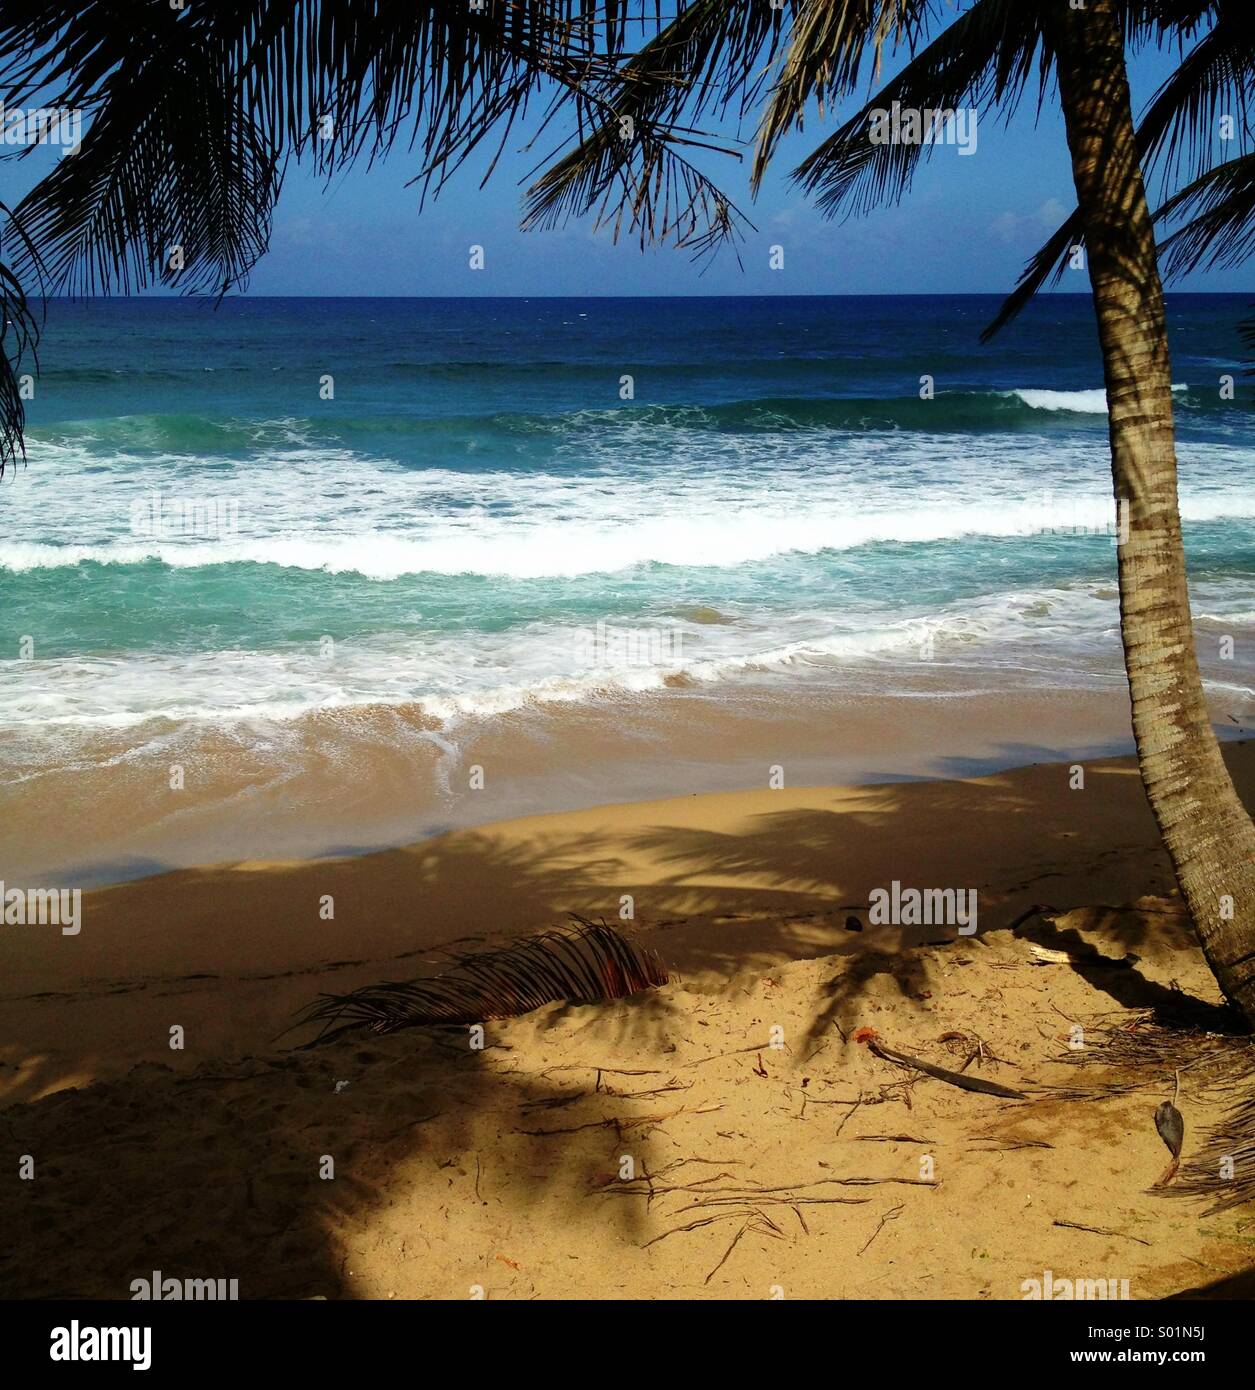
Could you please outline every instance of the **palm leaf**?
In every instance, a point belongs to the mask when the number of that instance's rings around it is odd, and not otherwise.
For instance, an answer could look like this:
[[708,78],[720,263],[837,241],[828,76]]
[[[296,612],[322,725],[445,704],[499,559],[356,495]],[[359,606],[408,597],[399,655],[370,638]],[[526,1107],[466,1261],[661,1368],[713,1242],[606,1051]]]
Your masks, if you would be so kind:
[[[1188,166],[1191,178],[1198,178],[1213,162],[1215,133],[1220,115],[1233,116],[1236,133],[1246,134],[1249,92],[1255,89],[1255,8],[1243,1],[1213,0],[1215,24],[1183,58],[1151,99],[1138,124],[1138,146],[1144,169],[1158,169],[1166,188],[1182,178],[1182,165]],[[1190,27],[1186,20],[1179,20],[1177,30],[1179,40]]]
[[874,73],[878,75],[885,46],[915,48],[924,26],[937,9],[932,0],[808,0],[798,7],[779,79],[772,88],[770,101],[760,126],[752,177],[757,188],[781,138],[792,128],[801,128],[806,107],[814,99],[821,113],[857,88],[864,60],[871,52]]
[[544,933],[494,952],[454,955],[454,968],[432,978],[368,986],[343,995],[322,995],[298,1017],[293,1027],[319,1025],[319,1033],[306,1047],[328,1042],[344,1034],[361,1030],[382,1034],[416,1026],[470,1024],[524,1014],[552,1002],[591,1003],[622,998],[668,983],[668,974],[655,953],[635,945],[606,924],[575,918],[574,928]]
[[783,32],[783,13],[764,3],[745,4],[738,0],[678,0],[677,13],[610,74],[582,84],[574,97],[580,138],[572,149],[554,162],[552,155],[542,161],[543,173],[527,188],[523,227],[548,228],[573,217],[595,212],[598,225],[611,225],[616,239],[626,226],[643,244],[669,240],[703,253],[737,237],[750,222],[687,157],[686,149],[704,148],[741,158],[736,143],[716,140],[693,125],[711,108],[723,113],[734,106],[742,115],[757,97]]
[[[1193,163],[1201,174],[1210,155],[1210,141],[1203,138],[1203,131],[1213,129],[1218,113],[1233,114],[1239,130],[1246,127],[1247,89],[1255,83],[1255,11],[1246,5],[1236,6],[1226,0],[1163,0],[1158,4],[1129,5],[1128,22],[1131,40],[1175,38],[1182,45],[1214,10],[1215,26],[1188,52],[1149,102],[1136,130],[1137,151],[1144,169],[1159,168],[1166,187],[1178,176],[1183,160]],[[1003,302],[995,319],[981,332],[985,343],[1013,319],[1047,282],[1059,283],[1071,247],[1084,241],[1080,217],[1075,210],[1028,262],[1013,291]]]
[[1255,249],[1255,153],[1247,153],[1214,167],[1169,198],[1155,214],[1158,220],[1169,220],[1184,214],[1190,219],[1161,244],[1166,273],[1174,277],[1202,266],[1229,267],[1242,263]]
[[[24,286],[54,293],[134,293],[157,282],[187,292],[221,292],[243,284],[267,245],[285,157],[305,155],[327,175],[364,152],[371,159],[405,135],[419,141],[427,167],[463,158],[495,121],[511,119],[542,80],[574,83],[587,69],[592,0],[519,5],[487,0],[482,13],[460,0],[421,8],[400,0],[220,0],[179,10],[147,0],[0,0],[0,94],[7,107],[65,108],[78,112],[87,130],[78,154],[65,158],[14,208],[11,217],[16,238],[0,281],[0,306],[7,310],[0,368],[0,464],[22,449],[23,412],[16,382],[22,356],[34,343]],[[1,157],[25,158],[30,147],[0,150]]]
[[913,109],[1001,108],[1008,120],[1037,69],[1043,96],[1049,69],[1049,55],[1042,38],[1041,17],[1035,6],[1026,6],[1014,0],[979,0],[958,18],[793,171],[792,178],[817,197],[821,210],[831,217],[839,211],[864,212],[881,203],[898,201],[909,189],[920,160],[931,157],[932,144],[874,143],[869,137],[869,121],[874,111],[890,108],[895,101]]
[[0,263],[0,399],[0,479],[7,467],[25,459],[23,431],[25,416],[19,371],[22,360],[28,353],[34,358],[38,337],[38,327],[21,284],[7,264]]
[[1065,271],[1067,258],[1072,247],[1084,241],[1082,221],[1079,210],[1074,210],[1030,260],[1018,280],[1015,288],[1004,300],[997,315],[981,332],[980,341],[986,344],[1009,322],[1016,317],[1047,281],[1058,283]]
[[1183,1169],[1176,1184],[1166,1190],[1168,1194],[1177,1197],[1206,1198],[1212,1202],[1206,1213],[1212,1215],[1255,1202],[1255,1099],[1247,1098],[1233,1105],[1226,1117],[1212,1127],[1201,1148]]

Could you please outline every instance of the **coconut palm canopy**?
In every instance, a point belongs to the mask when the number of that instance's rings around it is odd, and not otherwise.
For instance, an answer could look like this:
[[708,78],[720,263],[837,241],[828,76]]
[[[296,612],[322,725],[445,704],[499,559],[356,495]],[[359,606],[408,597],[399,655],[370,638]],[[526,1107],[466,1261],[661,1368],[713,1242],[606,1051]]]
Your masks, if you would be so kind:
[[[356,160],[372,161],[400,145],[415,154],[415,179],[433,191],[484,142],[497,151],[519,126],[542,155],[525,197],[524,226],[544,227],[590,213],[620,234],[706,253],[739,237],[745,216],[700,163],[713,152],[751,157],[755,187],[786,132],[876,81],[885,51],[907,50],[907,65],[793,172],[826,213],[860,211],[904,193],[929,144],[870,143],[867,112],[886,103],[1012,112],[1027,92],[1041,103],[1051,79],[1052,51],[1043,20],[1052,0],[975,0],[926,43],[951,10],[933,0],[676,0],[670,5],[587,0],[466,0],[417,6],[407,0],[223,0],[180,8],[135,0],[49,0],[37,7],[0,0],[0,93],[7,107],[64,108],[83,113],[83,142],[12,209],[0,272],[0,470],[21,449],[23,414],[17,369],[37,345],[35,300],[54,293],[131,293],[156,284],[191,293],[241,288],[269,241],[271,217],[289,160],[304,160],[329,177]],[[1179,46],[1181,65],[1150,104],[1138,133],[1142,159],[1160,170],[1169,194],[1164,213],[1187,219],[1167,243],[1172,271],[1248,254],[1255,231],[1255,156],[1247,148],[1246,94],[1255,64],[1254,19],[1248,0],[1118,0],[1128,42]],[[1074,215],[1034,258],[998,323],[1005,321],[1054,273],[1080,232]],[[731,115],[759,121],[754,150],[701,128]],[[1235,116],[1233,158],[1213,166],[1212,122],[1221,111]]]

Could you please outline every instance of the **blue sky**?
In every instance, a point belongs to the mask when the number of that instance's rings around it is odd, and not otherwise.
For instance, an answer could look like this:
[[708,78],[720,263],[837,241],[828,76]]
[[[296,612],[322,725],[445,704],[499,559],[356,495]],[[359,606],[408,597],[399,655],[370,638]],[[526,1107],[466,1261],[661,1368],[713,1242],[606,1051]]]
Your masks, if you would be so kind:
[[[560,230],[523,233],[518,229],[522,179],[536,158],[518,151],[528,134],[518,128],[487,189],[478,188],[482,165],[468,164],[420,216],[418,189],[405,187],[418,162],[403,150],[371,169],[356,168],[329,187],[302,168],[290,169],[275,217],[271,249],[255,270],[248,292],[265,295],[549,295],[790,294],[1003,292],[1012,286],[1024,262],[1072,206],[1071,179],[1061,117],[1052,103],[1035,124],[1032,92],[1009,128],[993,118],[980,121],[976,152],[963,157],[954,147],[938,147],[901,204],[845,223],[824,220],[789,182],[786,173],[834,127],[832,117],[786,139],[756,203],[750,203],[744,165],[713,155],[702,166],[758,226],[741,249],[743,268],[727,250],[704,268],[671,247],[641,251],[635,241],[612,242],[609,232],[594,232],[591,219],[573,221]],[[0,164],[0,198],[12,205],[53,155],[39,151],[30,160]],[[1136,110],[1172,68],[1170,56],[1146,52],[1130,62]],[[1174,288],[1241,292],[1255,288],[1255,264],[1233,270],[1195,275]],[[471,271],[467,253],[472,243],[484,246],[485,268]],[[1060,288],[1075,291],[1089,288],[1082,272],[1069,272]],[[784,270],[769,268],[771,246],[784,246]]]

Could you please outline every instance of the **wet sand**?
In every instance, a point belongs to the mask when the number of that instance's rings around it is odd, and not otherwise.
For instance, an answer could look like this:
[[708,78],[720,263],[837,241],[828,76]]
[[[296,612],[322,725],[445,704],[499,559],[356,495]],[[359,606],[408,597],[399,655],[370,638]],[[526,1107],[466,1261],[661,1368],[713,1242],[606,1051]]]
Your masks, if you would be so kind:
[[[785,695],[768,686],[738,690],[678,689],[625,701],[541,705],[502,715],[441,725],[413,707],[371,707],[325,712],[278,726],[165,726],[104,732],[64,748],[44,738],[5,753],[12,770],[0,796],[4,811],[3,875],[9,883],[94,886],[196,865],[243,858],[311,858],[403,846],[454,828],[609,804],[766,787],[774,771],[786,788],[981,774],[1031,763],[1131,752],[1127,693],[1120,679],[1095,689],[983,689],[980,671],[918,665],[907,672],[865,674],[846,689],[793,683]],[[1238,734],[1245,709],[1216,695],[1212,714],[1221,733]],[[893,695],[865,688],[872,681],[888,684]]]

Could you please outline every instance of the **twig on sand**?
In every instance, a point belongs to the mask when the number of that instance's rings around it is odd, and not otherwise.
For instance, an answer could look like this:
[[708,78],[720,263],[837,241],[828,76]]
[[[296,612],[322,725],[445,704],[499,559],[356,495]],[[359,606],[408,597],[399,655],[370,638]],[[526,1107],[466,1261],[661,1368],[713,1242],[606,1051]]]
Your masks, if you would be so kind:
[[880,1221],[875,1230],[858,1252],[860,1257],[877,1237],[888,1222],[897,1218],[905,1208],[904,1204],[899,1204],[883,1214]]
[[[763,1044],[756,1044],[727,1052],[709,1055],[695,1059],[690,1062],[678,1063],[677,1066],[684,1067],[702,1065],[711,1061],[753,1053],[761,1053]],[[761,1057],[758,1063],[761,1067]]]
[[707,1226],[715,1222],[745,1215],[745,1212],[726,1211],[711,1214],[703,1218],[696,1219],[686,1224],[672,1228],[659,1234],[646,1241],[641,1248],[646,1248],[669,1237],[674,1234],[685,1233]]
[[828,1185],[854,1186],[889,1185],[905,1185],[935,1187],[940,1185],[936,1180],[906,1177],[879,1177],[857,1176],[855,1177],[833,1177],[810,1180],[763,1188],[758,1187],[737,1189],[733,1188],[717,1189],[730,1192],[738,1190],[756,1195],[762,1193],[786,1193],[815,1186]]
[[678,1091],[691,1090],[694,1083],[682,1084],[677,1082],[660,1087],[630,1092],[616,1091],[603,1086],[602,1093],[608,1096],[618,1099],[639,1099],[651,1097]]
[[408,1122],[397,1129],[377,1138],[376,1142],[383,1144],[389,1143],[420,1125],[441,1117],[445,1112],[433,1112],[433,1113]]
[[1052,1150],[1055,1146],[1045,1141],[1024,1139],[1011,1139],[1004,1143],[999,1141],[996,1137],[987,1135],[972,1136],[975,1142],[990,1146],[983,1148],[976,1149],[969,1146],[970,1151],[987,1153],[996,1152],[1010,1152],[1034,1148]]
[[962,1089],[1012,1099],[1029,1099],[1024,1092],[997,1083],[951,1071],[889,1048],[874,1036],[860,1040],[865,1042],[871,1052],[882,1059],[898,1065],[913,1068],[927,1075]]
[[759,1233],[782,1239],[785,1235],[776,1224],[762,1212],[754,1211],[748,1217],[717,1264],[704,1279],[704,1284],[708,1284],[713,1277],[728,1259],[743,1236],[752,1229]]
[[749,1195],[753,1195],[754,1199],[767,1205],[786,1206],[839,1204],[851,1205],[867,1203],[871,1199],[834,1196],[801,1197],[793,1195],[771,1196],[761,1196],[755,1192],[741,1194],[724,1198],[712,1198],[708,1201],[695,1202],[678,1209],[677,1214],[692,1210],[704,1209],[711,1207],[743,1204]]
[[855,1142],[880,1142],[899,1143],[932,1144],[937,1143],[934,1139],[917,1137],[905,1134],[895,1134],[893,1135],[864,1135],[854,1136]]
[[[603,1184],[591,1188],[591,1195],[637,1196],[646,1195],[648,1204],[658,1197],[680,1192],[700,1194],[708,1189],[707,1184],[726,1178],[735,1178],[735,1174],[729,1171],[721,1171],[713,1175],[687,1183],[674,1183],[663,1186],[655,1186],[659,1175],[644,1173],[639,1178]],[[645,1183],[645,1188],[631,1185],[635,1183]]]
[[[852,1107],[850,1114],[862,1104],[861,1096],[853,1100],[839,1099],[826,1099],[813,1096],[807,1091],[803,1091],[801,1103],[797,1118],[803,1120],[806,1116],[806,1108],[808,1104],[821,1106],[834,1105]],[[848,1119],[848,1115],[843,1118],[842,1124]],[[841,1133],[839,1127],[837,1133]]]
[[648,1069],[636,1068],[630,1069],[616,1068],[587,1063],[572,1063],[568,1064],[558,1064],[542,1069],[538,1074],[547,1077],[551,1072],[582,1070],[595,1070],[599,1076],[602,1072],[615,1075],[637,1076],[652,1075],[665,1075],[666,1071],[659,1069]]
[[525,1110],[538,1109],[551,1109],[564,1107],[594,1094],[594,1092],[582,1091],[572,1091],[568,1093],[544,1097],[523,1102],[521,1108]]
[[857,1111],[864,1103],[861,1093],[858,1099],[847,1112],[835,1131],[834,1138],[839,1138],[843,1129],[848,1122]]
[[1124,1238],[1149,1247],[1150,1242],[1129,1234],[1106,1228],[1093,1227],[1085,1224],[1056,1219],[1052,1224],[1056,1227],[1070,1229],[1109,1236]]
[[683,1107],[664,1113],[626,1118],[622,1117],[608,1117],[578,1125],[559,1128],[532,1130],[519,1130],[518,1133],[531,1137],[549,1137],[579,1132],[584,1130],[600,1128],[614,1128],[620,1132],[644,1126],[656,1126],[667,1120],[682,1114],[699,1115],[721,1110],[724,1106],[717,1104],[698,1108]]
[[937,1187],[939,1182],[915,1178],[834,1177],[786,1184],[772,1187],[740,1186],[707,1187],[698,1195],[703,1199],[679,1210],[684,1211],[697,1208],[744,1203],[751,1200],[772,1205],[861,1204],[871,1199],[860,1197],[798,1195],[800,1189],[831,1185],[845,1186],[902,1185]]

